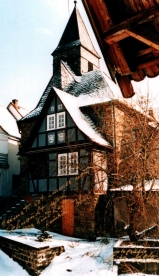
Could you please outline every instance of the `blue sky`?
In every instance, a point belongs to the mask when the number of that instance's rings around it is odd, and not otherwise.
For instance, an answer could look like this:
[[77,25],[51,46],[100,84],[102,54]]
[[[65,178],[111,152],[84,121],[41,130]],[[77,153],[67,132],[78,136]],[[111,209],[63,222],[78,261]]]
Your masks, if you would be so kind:
[[[52,74],[52,58],[51,54],[57,46],[65,27],[71,13],[74,7],[74,0],[0,0],[0,32],[1,36],[0,55],[0,105],[7,106],[12,99],[18,99],[20,105],[29,109],[33,109],[37,104]],[[93,35],[84,9],[81,0],[77,0],[77,6],[90,33],[92,39]],[[100,52],[95,41],[97,51]]]
[[[27,108],[30,110],[36,106],[40,98],[52,75],[52,58],[51,54],[57,46],[74,6],[74,0],[0,0],[0,32],[1,36],[0,53],[0,105],[5,106],[6,107],[12,99],[19,99],[19,105]],[[96,49],[101,56],[101,53],[92,30],[89,23],[86,13],[80,0],[78,0],[77,5]],[[151,88],[159,94],[159,77],[149,81]],[[144,87],[140,83],[136,86],[139,91],[141,86],[143,90],[147,89],[147,79]],[[101,63],[103,69],[107,72],[103,60]]]

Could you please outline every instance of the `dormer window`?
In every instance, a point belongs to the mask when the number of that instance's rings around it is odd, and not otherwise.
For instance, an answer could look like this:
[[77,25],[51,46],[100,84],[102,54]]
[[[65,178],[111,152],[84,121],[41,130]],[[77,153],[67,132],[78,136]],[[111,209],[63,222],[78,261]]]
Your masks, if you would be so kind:
[[47,130],[51,130],[65,128],[65,112],[59,112],[61,113],[52,114],[47,116]]

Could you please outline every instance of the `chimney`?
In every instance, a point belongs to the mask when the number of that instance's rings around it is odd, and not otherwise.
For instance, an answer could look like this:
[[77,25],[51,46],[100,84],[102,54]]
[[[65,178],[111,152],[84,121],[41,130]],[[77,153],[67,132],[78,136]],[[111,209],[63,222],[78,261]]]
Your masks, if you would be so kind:
[[16,99],[12,100],[12,102],[13,106],[14,105],[17,110],[18,108],[18,101],[19,100]]

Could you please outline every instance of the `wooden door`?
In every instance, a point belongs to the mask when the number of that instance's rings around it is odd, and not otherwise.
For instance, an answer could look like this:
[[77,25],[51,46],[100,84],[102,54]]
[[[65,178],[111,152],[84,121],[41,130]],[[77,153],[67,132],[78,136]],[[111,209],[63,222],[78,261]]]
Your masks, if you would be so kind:
[[62,234],[69,236],[74,236],[74,200],[66,199],[67,200],[62,200]]

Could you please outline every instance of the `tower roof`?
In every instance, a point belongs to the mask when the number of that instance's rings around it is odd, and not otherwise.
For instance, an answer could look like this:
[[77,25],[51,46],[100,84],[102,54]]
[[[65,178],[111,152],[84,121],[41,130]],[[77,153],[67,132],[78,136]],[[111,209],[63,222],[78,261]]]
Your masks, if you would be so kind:
[[96,56],[99,58],[101,58],[100,57],[96,51],[91,40],[86,28],[86,27],[78,10],[75,5],[75,7],[70,17],[62,36],[58,45],[53,54],[57,52],[61,51],[74,46],[81,45],[91,52]]

